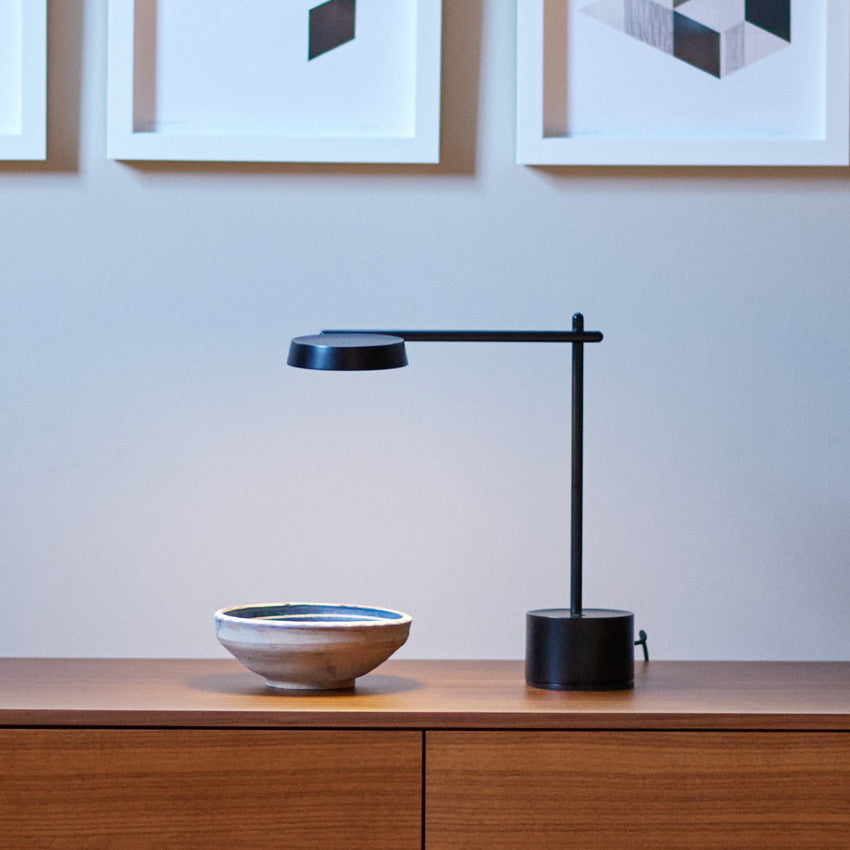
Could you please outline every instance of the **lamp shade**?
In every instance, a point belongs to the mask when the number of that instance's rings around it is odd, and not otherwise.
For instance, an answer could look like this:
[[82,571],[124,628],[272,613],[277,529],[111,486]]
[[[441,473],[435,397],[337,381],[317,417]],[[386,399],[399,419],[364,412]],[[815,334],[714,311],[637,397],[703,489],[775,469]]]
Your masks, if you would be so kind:
[[287,363],[291,366],[308,369],[341,371],[389,369],[406,366],[408,362],[403,338],[382,334],[356,333],[328,333],[294,338],[291,343]]

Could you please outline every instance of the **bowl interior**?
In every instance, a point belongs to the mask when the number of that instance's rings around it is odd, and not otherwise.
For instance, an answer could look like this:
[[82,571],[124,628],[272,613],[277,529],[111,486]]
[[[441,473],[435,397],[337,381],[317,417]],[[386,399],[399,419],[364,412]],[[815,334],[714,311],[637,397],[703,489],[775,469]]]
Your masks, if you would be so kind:
[[398,611],[380,608],[346,605],[298,603],[282,604],[250,605],[227,609],[221,612],[226,616],[249,620],[263,620],[311,623],[357,622],[362,623],[405,620],[408,616]]

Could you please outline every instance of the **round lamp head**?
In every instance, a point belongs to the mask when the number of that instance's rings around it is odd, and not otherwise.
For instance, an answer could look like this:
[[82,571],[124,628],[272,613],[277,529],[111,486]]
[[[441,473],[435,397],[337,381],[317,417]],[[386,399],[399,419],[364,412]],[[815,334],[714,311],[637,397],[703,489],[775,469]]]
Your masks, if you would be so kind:
[[324,370],[372,370],[398,368],[408,364],[403,338],[380,334],[356,333],[329,333],[299,337],[292,340],[287,361],[288,365],[302,368]]

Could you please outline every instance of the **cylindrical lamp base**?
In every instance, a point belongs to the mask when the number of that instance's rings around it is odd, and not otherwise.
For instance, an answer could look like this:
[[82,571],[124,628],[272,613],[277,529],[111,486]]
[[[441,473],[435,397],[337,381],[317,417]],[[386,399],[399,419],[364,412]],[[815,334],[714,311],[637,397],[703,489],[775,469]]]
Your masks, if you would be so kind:
[[584,609],[580,615],[573,615],[570,609],[542,609],[527,612],[526,679],[528,686],[546,689],[580,691],[602,691],[628,689],[634,687],[634,616],[631,612],[601,609]]

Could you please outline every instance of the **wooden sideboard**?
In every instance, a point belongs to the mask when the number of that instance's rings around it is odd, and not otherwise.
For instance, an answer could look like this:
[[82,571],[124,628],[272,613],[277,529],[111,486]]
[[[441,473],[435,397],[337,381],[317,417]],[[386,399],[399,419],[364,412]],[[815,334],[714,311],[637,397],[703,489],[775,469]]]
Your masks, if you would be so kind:
[[634,691],[609,693],[564,693],[526,688],[521,662],[391,661],[359,680],[354,692],[279,694],[231,660],[120,660],[0,659],[0,848],[283,848],[531,848],[783,848],[850,848],[850,663],[638,662]]

